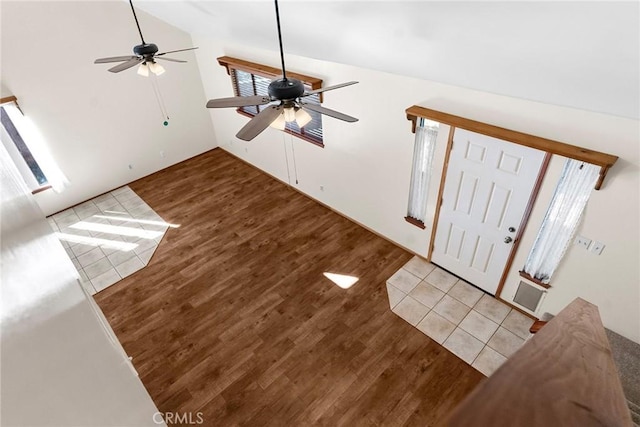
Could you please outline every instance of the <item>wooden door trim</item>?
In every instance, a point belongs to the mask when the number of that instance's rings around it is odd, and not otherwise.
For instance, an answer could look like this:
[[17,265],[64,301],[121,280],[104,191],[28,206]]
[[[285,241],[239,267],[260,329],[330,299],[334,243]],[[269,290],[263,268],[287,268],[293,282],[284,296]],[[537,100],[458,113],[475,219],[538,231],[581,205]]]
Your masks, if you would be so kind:
[[547,152],[542,163],[535,183],[531,193],[520,224],[516,233],[510,253],[505,264],[505,268],[498,285],[495,296],[499,298],[514,260],[518,248],[520,244],[521,238],[527,225],[536,200],[542,185],[542,183],[549,165],[552,154]]
[[444,187],[446,179],[450,157],[451,150],[452,150],[455,127],[451,126],[450,128],[443,167],[441,177],[435,213],[433,223],[430,242],[426,261],[431,262],[432,255],[434,247],[435,239],[440,212],[440,210],[443,200]]
[[595,186],[596,191],[600,189],[608,171],[619,158],[616,156],[557,141],[552,140],[512,130],[434,110],[415,105],[406,109],[407,119],[412,121],[412,132],[415,132],[417,118],[421,117],[489,136],[502,140],[537,149],[548,153],[555,154],[600,166],[599,178]]

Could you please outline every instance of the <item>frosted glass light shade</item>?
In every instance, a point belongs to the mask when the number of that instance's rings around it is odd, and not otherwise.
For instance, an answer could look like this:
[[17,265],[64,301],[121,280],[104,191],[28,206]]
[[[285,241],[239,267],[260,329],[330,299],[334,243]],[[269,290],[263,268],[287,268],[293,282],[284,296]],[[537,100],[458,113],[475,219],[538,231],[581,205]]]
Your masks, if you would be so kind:
[[147,77],[149,76],[149,68],[146,63],[143,63],[138,67],[137,74],[142,76]]
[[284,130],[286,125],[286,121],[284,115],[285,114],[281,114],[276,117],[276,119],[269,125],[272,127],[280,130]]
[[284,108],[284,120],[287,122],[291,122],[295,120],[296,119],[294,107],[289,107],[288,108]]
[[151,72],[158,76],[159,75],[163,74],[165,71],[165,69],[160,65],[154,62],[152,62],[149,64],[149,68]]
[[295,118],[298,125],[301,128],[308,124],[312,119],[312,118],[309,113],[308,113],[304,110],[301,108],[295,112]]

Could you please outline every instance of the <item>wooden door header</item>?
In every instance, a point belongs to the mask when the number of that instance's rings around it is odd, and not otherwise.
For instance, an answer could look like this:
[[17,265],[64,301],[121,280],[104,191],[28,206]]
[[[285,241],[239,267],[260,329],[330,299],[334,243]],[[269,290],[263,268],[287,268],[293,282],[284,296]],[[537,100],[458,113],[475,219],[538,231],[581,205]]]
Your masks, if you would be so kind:
[[617,161],[618,157],[608,154],[528,134],[500,127],[415,105],[406,109],[407,119],[412,121],[412,132],[415,132],[417,117],[429,119],[455,127],[464,129],[547,152],[582,161],[601,167],[599,178],[594,189],[599,190],[610,167]]

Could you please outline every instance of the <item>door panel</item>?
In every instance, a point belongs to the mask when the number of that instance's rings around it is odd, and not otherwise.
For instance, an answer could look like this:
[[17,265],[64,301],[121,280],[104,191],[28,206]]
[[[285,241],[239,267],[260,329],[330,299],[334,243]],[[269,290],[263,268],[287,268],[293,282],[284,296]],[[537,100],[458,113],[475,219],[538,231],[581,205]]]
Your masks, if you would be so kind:
[[[545,156],[545,152],[456,128],[450,155],[432,256],[433,262],[492,294],[496,291],[513,243],[504,243],[506,237],[515,238]],[[517,230],[511,233],[508,227],[512,227]]]

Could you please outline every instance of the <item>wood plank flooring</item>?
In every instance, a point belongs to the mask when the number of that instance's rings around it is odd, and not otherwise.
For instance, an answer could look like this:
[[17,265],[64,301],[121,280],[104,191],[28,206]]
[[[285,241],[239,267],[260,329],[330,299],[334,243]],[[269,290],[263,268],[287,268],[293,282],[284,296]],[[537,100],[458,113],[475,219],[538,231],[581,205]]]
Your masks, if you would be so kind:
[[[131,188],[168,222],[181,225],[170,229],[147,267],[94,296],[139,372],[141,379],[161,412],[201,412],[206,425],[411,425],[422,426],[438,424],[482,379],[482,375],[389,311],[385,282],[412,255],[219,149],[213,150],[130,184]],[[323,276],[326,271],[360,278],[351,289],[342,289]]]

